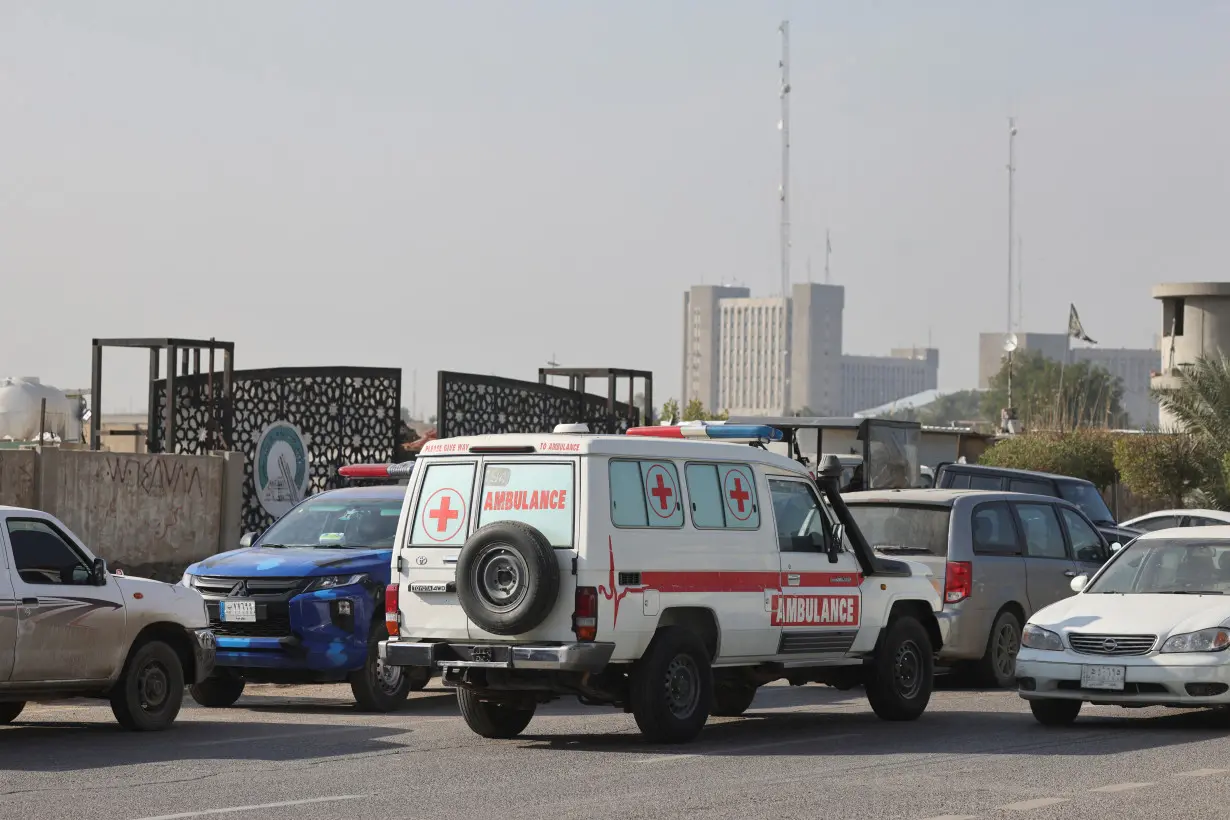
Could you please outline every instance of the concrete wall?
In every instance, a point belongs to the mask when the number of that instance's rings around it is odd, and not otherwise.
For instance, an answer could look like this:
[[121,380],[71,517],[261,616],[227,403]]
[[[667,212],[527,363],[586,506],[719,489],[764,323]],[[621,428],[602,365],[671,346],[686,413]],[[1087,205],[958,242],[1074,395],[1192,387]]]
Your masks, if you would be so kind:
[[203,456],[170,454],[128,454],[50,449],[0,452],[0,504],[34,507],[60,518],[95,554],[131,574],[176,581],[187,565],[210,555],[236,547],[239,538],[243,458],[238,452]]

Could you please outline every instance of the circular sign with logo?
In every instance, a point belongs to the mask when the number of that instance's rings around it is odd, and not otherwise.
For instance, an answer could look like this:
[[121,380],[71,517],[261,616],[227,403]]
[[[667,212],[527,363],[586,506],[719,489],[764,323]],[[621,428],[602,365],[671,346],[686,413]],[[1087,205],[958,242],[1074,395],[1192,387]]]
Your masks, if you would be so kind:
[[746,471],[738,467],[733,467],[726,471],[723,481],[726,506],[732,516],[743,523],[753,515],[753,508],[752,491],[754,486],[750,476]]
[[308,460],[305,437],[297,427],[285,421],[277,421],[264,428],[257,441],[254,464],[254,477],[257,497],[263,509],[275,518],[279,518],[307,495],[309,477]]

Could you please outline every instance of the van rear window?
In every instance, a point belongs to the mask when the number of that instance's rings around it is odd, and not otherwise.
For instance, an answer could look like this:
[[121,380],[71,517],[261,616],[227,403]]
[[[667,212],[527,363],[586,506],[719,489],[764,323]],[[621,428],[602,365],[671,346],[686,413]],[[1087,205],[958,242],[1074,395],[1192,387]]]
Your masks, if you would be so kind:
[[574,540],[575,485],[573,464],[559,464],[522,462],[522,463],[487,464],[484,471],[478,523],[480,527],[498,521],[507,520],[523,522],[539,530],[553,547],[572,547]]
[[887,554],[928,554],[940,557],[947,557],[950,510],[947,506],[904,505],[899,504],[850,504],[849,509],[859,528],[870,546]]

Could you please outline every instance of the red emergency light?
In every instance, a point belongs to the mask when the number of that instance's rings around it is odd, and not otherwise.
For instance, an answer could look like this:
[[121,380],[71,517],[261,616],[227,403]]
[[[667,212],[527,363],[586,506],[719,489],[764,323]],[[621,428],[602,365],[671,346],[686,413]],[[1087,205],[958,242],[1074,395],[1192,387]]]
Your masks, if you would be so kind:
[[347,478],[364,479],[375,479],[402,478],[409,477],[412,473],[415,462],[402,462],[404,463],[372,464],[359,464],[345,465],[339,468],[339,475]]

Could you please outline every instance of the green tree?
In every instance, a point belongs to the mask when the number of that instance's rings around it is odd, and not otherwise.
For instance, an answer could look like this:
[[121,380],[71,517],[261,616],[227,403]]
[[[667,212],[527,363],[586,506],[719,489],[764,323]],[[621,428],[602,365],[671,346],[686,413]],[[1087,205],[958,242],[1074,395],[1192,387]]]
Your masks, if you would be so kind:
[[1230,453],[1230,358],[1220,355],[1199,358],[1194,363],[1178,368],[1178,383],[1176,387],[1151,391],[1161,407],[1175,418],[1177,428],[1192,435],[1219,453]]
[[676,399],[672,398],[663,403],[659,418],[663,421],[678,421],[681,417],[679,403]]
[[1203,445],[1197,437],[1186,433],[1171,433],[1152,432],[1120,436],[1114,443],[1114,462],[1123,484],[1133,493],[1142,498],[1164,502],[1173,508],[1183,508],[1186,496],[1207,486],[1211,480],[1221,482],[1223,466],[1220,459]]
[[682,421],[713,420],[725,420],[729,418],[728,412],[724,411],[717,413],[711,413],[705,409],[702,402],[698,398],[694,398],[689,401],[682,414]]
[[989,417],[982,412],[982,391],[972,390],[963,390],[940,395],[935,401],[918,409],[918,419],[922,424],[932,426],[948,426],[954,423],[998,419],[998,412],[993,416]]
[[1063,434],[1044,432],[1038,432],[1016,436],[1002,440],[983,453],[979,460],[980,464],[1009,468],[1031,470],[1083,478],[1102,489],[1114,483],[1117,476],[1114,457],[1113,436],[1102,431],[1087,429],[1078,429]]
[[[1123,427],[1128,420],[1122,408],[1123,382],[1100,366],[1079,362],[1062,367],[1060,363],[1047,358],[1037,351],[1025,350],[1014,355],[1011,367],[1014,405],[1019,419],[1027,429],[1068,429],[1078,427]],[[984,418],[999,419],[1001,409],[1008,406],[1008,363],[1006,359],[1000,371],[991,380],[990,389],[982,394],[981,408]]]

